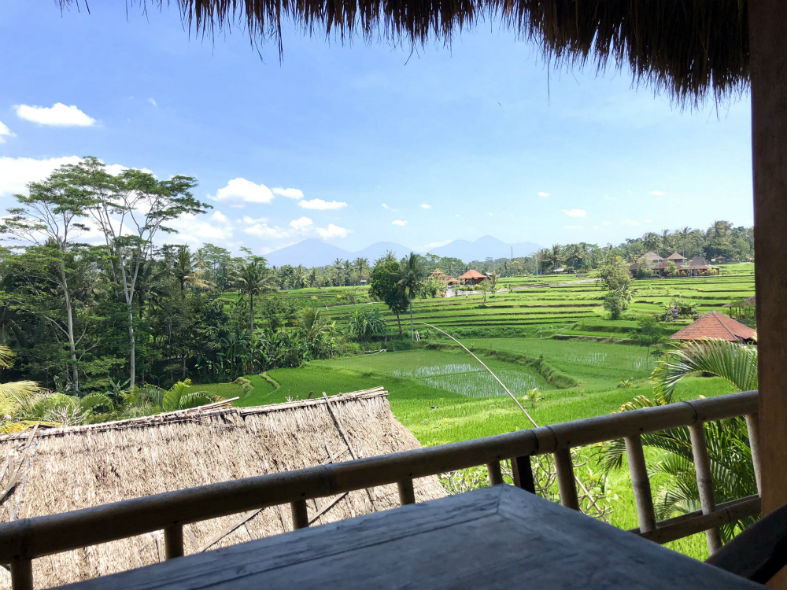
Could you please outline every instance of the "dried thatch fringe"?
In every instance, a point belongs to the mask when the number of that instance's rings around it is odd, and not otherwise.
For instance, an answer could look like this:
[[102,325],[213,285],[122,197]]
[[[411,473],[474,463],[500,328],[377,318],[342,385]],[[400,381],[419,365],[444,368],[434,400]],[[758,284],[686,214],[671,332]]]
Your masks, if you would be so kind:
[[[0,453],[8,459],[5,470],[0,464],[0,489],[10,488],[21,473],[29,473],[23,495],[18,486],[10,492],[6,504],[15,510],[0,510],[0,522],[11,520],[18,505],[18,518],[57,513],[182,488],[323,464],[340,458],[350,445],[358,456],[370,457],[419,447],[416,439],[392,416],[384,388],[329,397],[330,411],[324,398],[251,408],[210,409],[202,412],[176,412],[153,417],[106,424],[38,431],[31,442],[30,433],[0,437]],[[48,587],[158,562],[160,557],[156,534],[149,534],[34,560],[34,577],[40,585]],[[290,511],[284,506],[209,520],[184,527],[186,553],[242,542],[292,529]],[[309,519],[329,522],[400,505],[395,484],[369,489],[309,501]],[[416,492],[419,502],[446,495],[435,476],[416,480]],[[32,442],[37,445],[35,455],[26,451]],[[340,434],[331,413],[343,427]],[[4,581],[0,569],[0,588]]]
[[[282,19],[288,19],[302,25],[305,33],[323,32],[343,40],[357,34],[370,41],[380,37],[396,44],[424,44],[431,38],[449,44],[453,35],[482,21],[498,22],[540,45],[548,60],[572,65],[593,61],[600,70],[610,63],[617,67],[630,65],[636,82],[648,82],[659,88],[667,89],[679,102],[697,102],[712,93],[717,100],[744,91],[749,82],[749,50],[746,0],[323,0],[176,0],[184,23],[196,34],[212,36],[215,31],[239,25],[245,28],[254,44],[275,41],[282,52]],[[62,6],[88,7],[87,0],[59,0]],[[163,5],[164,0],[130,0],[145,8],[149,4]]]

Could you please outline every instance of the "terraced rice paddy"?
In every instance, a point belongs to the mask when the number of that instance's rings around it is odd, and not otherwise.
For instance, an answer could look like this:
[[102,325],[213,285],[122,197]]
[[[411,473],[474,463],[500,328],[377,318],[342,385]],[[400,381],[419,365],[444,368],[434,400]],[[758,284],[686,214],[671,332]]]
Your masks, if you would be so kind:
[[[699,313],[715,310],[754,294],[753,264],[728,266],[720,276],[682,279],[656,279],[633,282],[632,307],[621,320],[609,320],[602,306],[603,291],[593,283],[579,282],[564,284],[573,277],[552,278],[528,285],[525,280],[503,281],[514,288],[489,296],[484,306],[482,294],[414,301],[414,321],[422,339],[409,350],[314,361],[296,369],[275,369],[264,376],[250,376],[253,387],[247,394],[231,383],[200,387],[225,395],[240,395],[240,405],[266,404],[325,393],[331,394],[382,385],[389,389],[392,411],[424,445],[440,444],[528,428],[530,424],[487,372],[451,341],[423,324],[429,323],[459,337],[502,379],[541,426],[612,412],[637,395],[653,395],[649,377],[655,359],[647,348],[632,344],[631,337],[639,316],[660,314],[676,297],[695,303]],[[357,306],[375,306],[383,313],[392,333],[396,331],[396,320],[382,304],[369,302],[365,287],[292,291],[287,297],[319,304],[340,329]],[[623,528],[634,527],[637,523],[630,483],[626,472],[613,472],[607,481],[606,500],[612,508],[612,523]],[[720,379],[696,377],[683,382],[676,391],[676,399],[691,399],[731,392],[730,386]],[[702,534],[672,543],[672,547],[700,559],[707,555]],[[675,332],[691,319],[663,323],[663,334]],[[402,328],[409,331],[409,316],[402,314]],[[399,341],[388,343],[389,349],[405,344]],[[526,395],[536,387],[535,400]],[[592,449],[587,456],[592,461]]]

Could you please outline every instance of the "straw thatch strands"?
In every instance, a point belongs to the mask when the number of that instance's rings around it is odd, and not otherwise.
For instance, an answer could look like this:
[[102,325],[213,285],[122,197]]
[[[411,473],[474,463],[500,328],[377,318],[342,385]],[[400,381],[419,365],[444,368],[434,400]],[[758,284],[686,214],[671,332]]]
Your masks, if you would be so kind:
[[[696,101],[711,93],[718,99],[726,95],[739,93],[749,85],[748,0],[653,0],[632,2],[628,0],[520,0],[513,2],[498,0],[461,0],[454,2],[425,2],[421,0],[382,1],[378,0],[301,0],[297,2],[282,0],[260,0],[240,2],[236,0],[177,0],[184,23],[195,33],[212,35],[215,30],[243,25],[254,42],[274,41],[282,52],[282,20],[287,19],[300,24],[310,33],[335,34],[340,40],[358,34],[370,40],[382,37],[394,43],[419,44],[436,39],[449,43],[455,33],[483,22],[496,21],[541,45],[547,59],[567,63],[595,61],[600,69],[610,62],[616,66],[629,65],[636,81],[645,81],[669,90],[678,101]],[[61,5],[81,7],[85,0],[59,0]],[[140,6],[163,4],[163,0],[135,0]]]
[[[420,447],[415,437],[393,417],[383,387],[330,397],[249,408],[214,408],[182,411],[113,423],[43,430],[0,437],[4,459],[0,467],[0,522],[61,512],[193,486],[390,453]],[[37,585],[47,587],[151,564],[164,559],[163,537],[159,532],[34,560],[34,575]],[[293,530],[291,511],[287,505],[200,522],[183,528],[186,554]],[[396,485],[391,485],[307,502],[307,518],[315,525],[399,506]],[[415,500],[422,501],[446,495],[436,477],[415,480]]]

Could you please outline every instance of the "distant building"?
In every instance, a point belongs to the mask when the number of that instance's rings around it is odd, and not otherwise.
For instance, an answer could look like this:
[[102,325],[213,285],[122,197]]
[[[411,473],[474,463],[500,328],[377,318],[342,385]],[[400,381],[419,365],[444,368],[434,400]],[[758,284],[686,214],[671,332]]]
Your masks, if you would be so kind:
[[650,251],[646,253],[641,257],[640,257],[639,261],[645,260],[651,264],[656,264],[664,262],[664,258],[654,252]]
[[474,269],[470,269],[459,277],[460,283],[464,285],[476,285],[484,281],[487,277]]
[[713,311],[701,317],[693,323],[672,335],[670,339],[681,340],[693,340],[720,339],[729,341],[747,343],[756,342],[757,335],[755,330],[719,312]]
[[679,265],[685,265],[687,261],[687,259],[682,255],[677,252],[675,252],[668,257],[667,257],[666,261],[671,261]]

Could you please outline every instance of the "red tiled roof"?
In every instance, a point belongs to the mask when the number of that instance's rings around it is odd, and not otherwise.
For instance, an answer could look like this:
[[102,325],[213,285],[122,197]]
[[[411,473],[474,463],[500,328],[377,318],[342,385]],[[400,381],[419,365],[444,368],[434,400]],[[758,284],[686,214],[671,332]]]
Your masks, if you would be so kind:
[[670,338],[681,340],[721,339],[731,341],[756,340],[757,336],[755,330],[721,313],[714,311],[703,316],[685,328],[673,334]]
[[473,269],[470,269],[459,277],[460,280],[469,279],[486,279],[486,276]]

